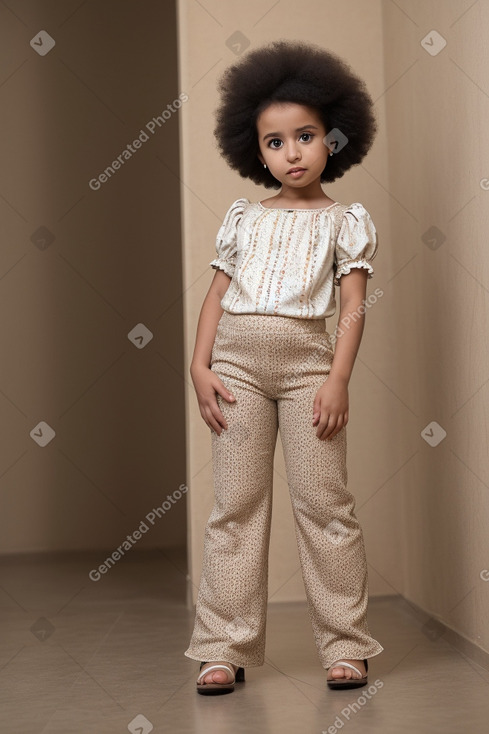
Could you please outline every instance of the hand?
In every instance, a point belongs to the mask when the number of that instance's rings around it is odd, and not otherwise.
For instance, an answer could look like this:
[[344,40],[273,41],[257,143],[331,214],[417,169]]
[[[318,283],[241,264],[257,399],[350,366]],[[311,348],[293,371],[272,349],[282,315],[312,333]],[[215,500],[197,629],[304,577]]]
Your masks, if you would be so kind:
[[331,440],[343,427],[347,425],[349,417],[348,415],[349,401],[347,383],[329,377],[316,394],[313,406],[313,426],[317,425],[318,427],[316,434],[320,440]]
[[220,394],[227,402],[233,402],[235,398],[224,385],[217,375],[210,368],[203,366],[197,366],[191,368],[190,372],[195,389],[201,415],[207,425],[219,435],[221,434],[222,430],[228,428],[227,423],[219,407],[217,400],[216,393]]

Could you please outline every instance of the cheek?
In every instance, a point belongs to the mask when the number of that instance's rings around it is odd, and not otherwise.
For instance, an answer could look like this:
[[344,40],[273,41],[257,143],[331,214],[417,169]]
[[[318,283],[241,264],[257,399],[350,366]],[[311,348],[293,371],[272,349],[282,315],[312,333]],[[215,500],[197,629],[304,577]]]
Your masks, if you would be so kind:
[[314,157],[318,164],[318,165],[322,165],[325,166],[328,160],[327,151],[326,153],[323,145],[319,146],[314,151]]

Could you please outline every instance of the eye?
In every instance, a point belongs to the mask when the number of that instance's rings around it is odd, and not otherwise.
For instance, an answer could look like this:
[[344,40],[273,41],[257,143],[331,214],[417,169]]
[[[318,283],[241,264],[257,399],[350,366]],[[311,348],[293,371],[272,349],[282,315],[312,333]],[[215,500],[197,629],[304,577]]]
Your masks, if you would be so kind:
[[310,142],[310,140],[314,137],[312,133],[305,132],[301,134],[300,139],[301,139],[305,137],[307,138],[307,140],[303,140],[303,142]]
[[[275,148],[273,149],[277,149],[282,145],[282,141],[280,139],[276,138],[269,141],[268,147]],[[278,143],[278,145],[275,145],[275,143]]]

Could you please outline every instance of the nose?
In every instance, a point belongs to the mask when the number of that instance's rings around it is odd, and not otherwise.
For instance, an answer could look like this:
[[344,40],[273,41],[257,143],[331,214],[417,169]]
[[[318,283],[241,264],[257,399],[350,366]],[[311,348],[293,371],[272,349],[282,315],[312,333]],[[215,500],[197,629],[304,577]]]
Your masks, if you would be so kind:
[[286,157],[287,161],[291,162],[295,162],[301,158],[299,149],[296,140],[292,140],[287,143],[286,148]]

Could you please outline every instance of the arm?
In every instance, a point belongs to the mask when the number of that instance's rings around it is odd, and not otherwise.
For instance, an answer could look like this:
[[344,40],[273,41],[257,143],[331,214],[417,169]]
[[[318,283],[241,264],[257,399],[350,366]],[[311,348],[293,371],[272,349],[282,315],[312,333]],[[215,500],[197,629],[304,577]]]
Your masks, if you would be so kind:
[[227,424],[217,402],[216,393],[220,394],[226,400],[231,401],[235,399],[229,392],[215,373],[210,369],[212,350],[217,330],[218,323],[223,313],[220,303],[228,288],[231,278],[221,270],[216,270],[213,280],[202,306],[198,324],[194,352],[190,368],[190,373],[195,388],[201,414],[208,426],[220,435],[222,428],[227,428]]
[[202,366],[210,367],[212,349],[217,330],[217,326],[223,312],[223,310],[220,304],[229,286],[231,279],[223,270],[216,270],[213,281],[205,298],[202,306],[197,328],[196,341],[190,369],[191,374],[194,369]]
[[337,327],[338,331],[335,348],[335,354],[329,377],[333,377],[335,381],[343,381],[347,387],[350,379],[363,334],[366,314],[359,309],[366,297],[367,283],[367,271],[357,267],[347,275],[343,275],[340,280],[340,313]]
[[367,282],[367,270],[355,267],[349,274],[341,276],[340,283],[340,313],[338,323],[338,333],[335,345],[335,352],[331,369],[328,378],[316,395],[313,408],[313,426],[317,425],[316,435],[322,440],[326,439],[331,440],[348,422],[348,386],[363,334],[366,314],[358,309],[366,298]]

